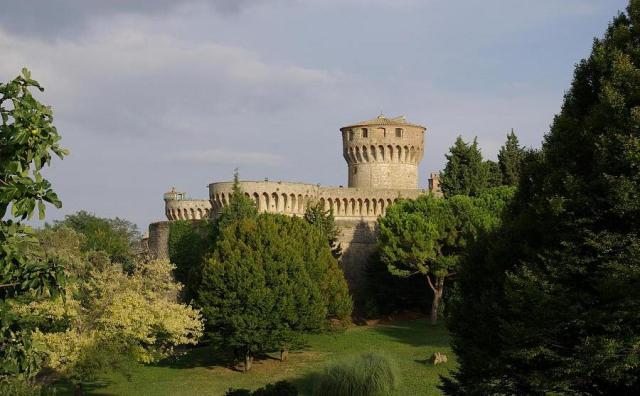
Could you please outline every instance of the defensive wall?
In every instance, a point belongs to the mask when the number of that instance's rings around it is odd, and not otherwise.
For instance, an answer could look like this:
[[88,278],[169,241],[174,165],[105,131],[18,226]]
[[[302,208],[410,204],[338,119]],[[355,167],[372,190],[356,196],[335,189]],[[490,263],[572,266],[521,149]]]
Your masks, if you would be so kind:
[[[268,181],[241,181],[240,186],[245,195],[254,200],[256,206],[260,212],[276,213],[291,215],[303,215],[309,203],[318,202],[324,205],[325,210],[331,210],[336,220],[359,220],[364,219],[372,221],[385,214],[387,207],[400,198],[414,198],[426,192],[424,190],[410,189],[398,189],[394,190],[386,189],[349,188],[339,187],[324,187],[312,184]],[[213,216],[219,213],[222,208],[227,205],[233,192],[233,182],[217,182],[209,185],[209,192]]]

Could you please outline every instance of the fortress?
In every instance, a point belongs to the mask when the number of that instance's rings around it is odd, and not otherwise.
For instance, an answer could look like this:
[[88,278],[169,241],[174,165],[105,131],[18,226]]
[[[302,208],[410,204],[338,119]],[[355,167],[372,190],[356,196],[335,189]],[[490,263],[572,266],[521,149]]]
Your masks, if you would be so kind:
[[[429,191],[440,195],[438,175],[432,173],[429,182],[429,190],[418,189],[418,167],[423,157],[425,127],[407,122],[404,117],[388,118],[381,115],[373,119],[340,128],[343,150],[343,156],[348,166],[348,187],[326,187],[312,184],[266,181],[241,181],[240,186],[245,194],[254,200],[259,211],[297,216],[302,216],[309,202],[321,202],[326,210],[331,210],[342,233],[339,241],[343,252],[341,264],[350,287],[355,296],[362,287],[364,268],[375,248],[377,218],[384,215],[389,205],[401,198],[414,198]],[[209,199],[188,199],[185,194],[174,189],[164,194],[166,221],[150,224],[148,245],[151,252],[159,257],[168,257],[168,244],[169,222],[177,220],[197,220],[216,217],[224,206],[228,204],[232,191],[233,182],[213,182],[209,186]]]

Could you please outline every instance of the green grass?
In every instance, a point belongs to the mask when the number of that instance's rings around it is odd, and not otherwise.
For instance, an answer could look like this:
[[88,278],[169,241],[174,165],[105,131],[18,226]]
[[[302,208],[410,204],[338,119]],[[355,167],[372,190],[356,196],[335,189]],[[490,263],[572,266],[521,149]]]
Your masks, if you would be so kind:
[[[88,384],[85,389],[89,395],[222,395],[229,387],[254,389],[282,379],[292,381],[304,395],[309,395],[313,387],[314,376],[322,371],[325,365],[371,351],[383,354],[393,360],[398,368],[400,384],[394,395],[431,395],[440,394],[436,387],[440,374],[445,374],[456,365],[455,358],[449,346],[449,338],[443,325],[432,327],[423,320],[399,321],[383,325],[356,327],[341,333],[312,335],[308,337],[308,348],[302,351],[290,353],[287,361],[282,362],[270,357],[257,359],[251,372],[245,374],[230,367],[228,361],[208,347],[197,348],[180,357],[152,366],[139,366],[133,369],[129,377],[113,376],[98,384]],[[449,362],[443,365],[433,366],[426,360],[436,351],[445,353],[449,358]]]

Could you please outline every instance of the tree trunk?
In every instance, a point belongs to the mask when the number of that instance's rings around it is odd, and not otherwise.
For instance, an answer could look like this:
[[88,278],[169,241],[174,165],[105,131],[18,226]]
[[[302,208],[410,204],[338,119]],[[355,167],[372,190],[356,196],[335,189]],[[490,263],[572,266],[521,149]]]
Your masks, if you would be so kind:
[[437,324],[438,314],[438,309],[442,298],[444,286],[444,277],[436,277],[435,286],[432,282],[431,279],[428,275],[427,277],[429,285],[433,292],[433,298],[431,307],[430,318],[430,322],[433,326]]
[[74,386],[74,396],[83,396],[84,394],[82,386],[82,383],[76,383]]
[[253,360],[253,357],[248,350],[245,352],[244,361],[244,371],[245,373],[249,371],[251,369]]

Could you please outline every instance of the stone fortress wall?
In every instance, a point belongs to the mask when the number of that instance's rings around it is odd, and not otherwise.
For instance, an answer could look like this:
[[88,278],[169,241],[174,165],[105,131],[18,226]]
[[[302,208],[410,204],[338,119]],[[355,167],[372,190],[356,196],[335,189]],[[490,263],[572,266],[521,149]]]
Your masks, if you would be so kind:
[[[294,216],[302,216],[310,202],[321,202],[326,210],[331,210],[342,233],[339,239],[343,253],[340,263],[357,302],[364,287],[365,267],[375,249],[377,230],[377,218],[384,215],[391,204],[401,198],[415,198],[430,191],[439,195],[439,185],[436,174],[431,174],[429,181],[429,190],[418,189],[418,167],[424,153],[424,134],[427,129],[419,125],[407,123],[403,117],[388,118],[382,116],[341,128],[344,158],[348,166],[348,187],[326,187],[314,184],[270,181],[241,181],[240,186],[245,195],[254,200],[260,212],[277,213]],[[164,195],[166,216],[169,221],[180,220],[197,220],[216,217],[229,202],[232,193],[233,181],[209,183],[209,200],[187,198],[186,194],[173,189]],[[168,222],[160,222],[149,225],[149,250],[158,257],[168,257]]]
[[212,206],[210,200],[196,199],[184,199],[180,200],[167,200],[165,203],[165,214],[168,220],[197,220],[209,218],[212,216],[211,210]]
[[[413,189],[400,190],[348,188],[338,187],[324,187],[312,184],[268,181],[242,181],[239,185],[246,196],[253,199],[260,212],[278,213],[290,215],[303,215],[308,205],[314,202],[319,202],[324,205],[325,210],[331,210],[337,220],[368,220],[375,221],[377,217],[385,214],[386,208],[399,198],[414,198],[426,191]],[[217,182],[209,185],[213,217],[217,215],[223,207],[227,205],[232,194],[233,182]]]

